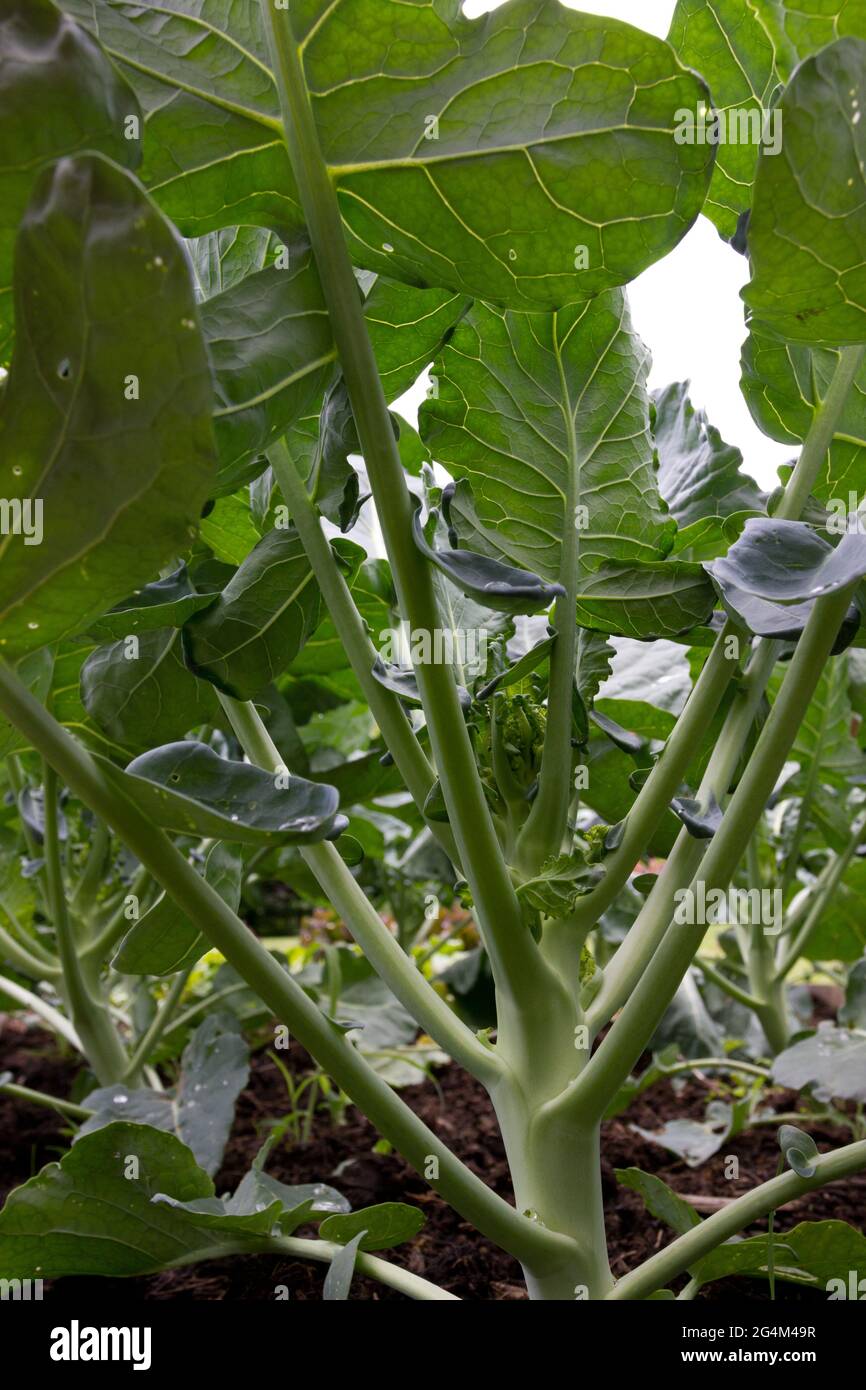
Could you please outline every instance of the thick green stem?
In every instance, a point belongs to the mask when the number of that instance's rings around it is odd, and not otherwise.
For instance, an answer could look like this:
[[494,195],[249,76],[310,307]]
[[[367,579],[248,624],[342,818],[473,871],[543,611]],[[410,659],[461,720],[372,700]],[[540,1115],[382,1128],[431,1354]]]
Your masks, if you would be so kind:
[[788,944],[787,949],[780,949],[775,974],[776,981],[782,981],[803,953],[819,922],[827,902],[831,900],[863,839],[866,828],[866,815],[861,815],[857,820],[842,853],[834,857],[829,866],[820,876],[805,919]]
[[732,998],[752,1009],[756,1009],[760,1003],[760,999],[756,996],[743,989],[725,975],[703,956],[695,962],[708,980],[715,984]]
[[0,974],[0,992],[7,994],[42,1019],[50,1029],[62,1037],[77,1051],[85,1056],[85,1050],[82,1042],[72,1025],[62,1014],[45,1000],[16,982]]
[[[834,643],[851,599],[851,586],[817,601],[748,765],[703,860],[700,874],[706,890],[727,889],[780,773]],[[635,1064],[687,970],[706,931],[706,924],[690,927],[669,923],[661,943],[620,1015],[589,1065],[558,1104],[572,1105],[587,1116],[600,1115]]]
[[[590,1030],[594,1035],[627,1000],[642,977],[667,931],[675,908],[677,892],[692,880],[706,851],[707,842],[696,839],[683,829],[650,894],[628,934],[605,971],[604,983],[587,1014]],[[704,800],[712,793],[720,804],[729,787],[759,707],[777,655],[778,644],[767,642],[759,644],[736,693],[698,792],[698,797]]]
[[737,659],[729,654],[736,649],[730,638],[744,639],[733,623],[728,623],[714,644],[688,700],[660,756],[639,793],[627,818],[623,837],[616,850],[604,860],[605,873],[599,884],[576,904],[574,919],[578,926],[591,927],[615,900],[647,846],[671,800],[678,792],[686,770],[718,709],[737,667]]
[[[377,653],[322,529],[320,518],[284,442],[279,440],[268,452],[268,458],[314,572],[332,621],[373,716],[417,806],[421,809],[436,778],[396,694],[381,685],[372,674]],[[456,849],[448,826],[431,822],[429,827],[451,858],[456,858]]]
[[[721,633],[663,754],[632,808],[621,847],[607,862],[605,879],[578,907],[580,925],[593,925],[622,887],[671,797],[667,794],[675,776],[679,780],[704,729],[719,704],[732,671],[727,660],[727,640],[738,632],[729,622]],[[650,898],[607,970],[604,985],[591,1010],[590,1023],[594,1031],[613,1016],[639,980],[667,928],[674,889],[691,881],[700,861],[704,847],[683,831]],[[843,349],[826,396],[814,416],[796,466],[774,515],[780,519],[798,520],[819,475],[850,390],[866,354],[866,345]],[[779,652],[780,644],[763,638],[756,645],[746,680],[726,719],[699,796],[711,791],[719,800],[727,790]]]
[[124,1080],[132,1084],[137,1084],[139,1073],[165,1034],[175,1015],[180,1003],[190,975],[192,971],[192,967],[186,970],[180,971],[174,978],[167,994],[144,1033],[132,1052],[125,1073]]
[[322,1014],[300,985],[287,973],[162,832],[33,697],[9,668],[0,663],[0,711],[46,758],[78,798],[100,814],[186,914],[291,1031],[386,1138],[430,1181],[430,1185],[481,1231],[540,1275],[558,1268],[573,1257],[573,1243],[567,1238],[540,1228],[516,1212],[465,1167],[364,1060],[341,1031]]
[[826,1184],[849,1176],[866,1168],[866,1140],[822,1155],[813,1160],[815,1172],[813,1177],[803,1178],[790,1171],[774,1178],[735,1200],[679,1238],[619,1281],[607,1297],[612,1300],[644,1299],[690,1268],[701,1258],[757,1220],[781,1206]]
[[34,955],[0,926],[0,957],[34,980],[58,980],[62,973],[58,963],[49,963]]
[[[344,237],[336,192],[323,159],[303,70],[287,11],[276,11],[271,0],[262,0],[262,12],[267,30],[282,113],[285,138],[309,232],[343,372],[402,611],[413,632],[435,636],[440,624],[430,566],[416,547],[412,535],[413,502],[405,478]],[[500,991],[499,1018],[500,1046],[525,1062],[525,1025],[538,1032],[538,1012],[546,1006],[566,1012],[568,999],[524,925],[517,898],[502,855],[458,700],[456,681],[450,665],[431,662],[417,665],[416,675],[429,730],[433,755],[461,862],[473,896],[495,980]]]
[[[333,844],[323,843],[301,847],[300,853],[377,973],[430,1036],[465,1068],[488,1085],[500,1080],[503,1072],[502,1064],[493,1051],[482,1044],[427,981],[402,949],[349,871]],[[277,772],[285,767],[284,759],[268,733],[253,704],[240,702],[220,693],[220,701],[244,750],[251,761],[268,771]]]
[[[205,1251],[195,1251],[170,1263],[166,1268],[179,1268],[209,1260],[253,1253],[288,1256],[329,1264],[345,1247],[332,1242],[294,1237],[268,1237],[260,1241],[243,1240],[227,1241]],[[416,1300],[433,1301],[460,1301],[458,1297],[425,1279],[370,1253],[358,1251],[355,1261],[355,1269],[358,1274],[367,1276]]]
[[68,913],[65,887],[62,871],[58,828],[57,773],[46,761],[44,777],[44,851],[48,897],[57,944],[63,981],[63,992],[77,1034],[96,1075],[102,1085],[111,1085],[124,1075],[127,1063],[126,1054],[108,1011],[101,1000],[95,1000],[87,989]]

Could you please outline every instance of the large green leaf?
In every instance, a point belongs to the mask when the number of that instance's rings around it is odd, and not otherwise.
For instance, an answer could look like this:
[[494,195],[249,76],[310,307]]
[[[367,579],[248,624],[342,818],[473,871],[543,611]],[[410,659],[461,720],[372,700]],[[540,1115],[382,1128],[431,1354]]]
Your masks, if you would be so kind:
[[768,325],[772,333],[789,340],[833,346],[866,341],[866,261],[862,250],[866,241],[866,128],[860,118],[866,103],[866,41],[847,37],[832,44],[799,66],[780,103],[784,126],[783,152],[778,156],[760,156],[748,241],[753,277],[742,295],[755,317]]
[[[264,1150],[230,1197],[217,1199],[208,1173],[197,1164],[192,1152],[175,1134],[147,1124],[114,1121],[80,1137],[60,1163],[52,1163],[10,1195],[0,1216],[0,1275],[3,1279],[81,1275],[120,1277],[151,1273],[177,1262],[210,1259],[230,1238],[233,1242],[248,1237],[257,1250],[269,1234],[289,1235],[300,1223],[319,1220],[321,1215],[348,1210],[348,1204],[338,1191],[319,1183],[288,1187],[261,1170]],[[229,1070],[225,1077],[209,1077],[237,1085],[237,1075]],[[207,1083],[208,1073],[201,1070],[199,1085]]]
[[29,545],[25,534],[0,539],[0,644],[9,654],[32,649],[82,629],[136,585],[151,580],[164,562],[188,546],[214,471],[211,379],[197,318],[188,262],[177,237],[131,176],[97,155],[62,160],[40,177],[18,236],[15,273],[16,316],[21,330],[0,409],[0,485],[7,499],[35,500],[43,506],[44,544]]
[[[779,442],[799,445],[806,437],[826,395],[839,361],[839,351],[776,340],[753,323],[743,348],[741,386],[753,418],[764,433]],[[812,489],[813,496],[825,502],[835,499],[849,509],[852,492],[858,500],[866,493],[866,369],[864,365],[848,391],[837,420],[834,435]]]
[[[112,962],[114,969],[123,974],[163,976],[192,967],[209,948],[209,943],[168,894],[163,893],[149,910],[134,924],[121,942]],[[243,861],[240,847],[218,841],[209,850],[203,868],[203,876],[234,912],[239,907],[243,874]]]
[[847,1031],[829,1022],[822,1022],[814,1035],[798,1042],[778,1055],[773,1063],[773,1079],[780,1085],[798,1090],[806,1086],[815,1086],[831,1097],[866,1103],[866,1032]]
[[36,176],[43,165],[64,155],[96,150],[133,169],[140,163],[141,144],[133,123],[140,114],[135,94],[88,34],[47,0],[4,0],[0,6],[0,246],[0,362],[6,362],[11,340],[13,309],[11,289],[15,236]]
[[178,1085],[172,1093],[144,1088],[132,1090],[117,1084],[99,1088],[86,1096],[85,1103],[94,1113],[79,1129],[76,1142],[117,1120],[148,1124],[177,1135],[190,1149],[201,1168],[212,1177],[219,1168],[234,1116],[236,1101],[249,1076],[249,1049],[232,1014],[210,1014],[196,1029],[183,1052]]
[[825,961],[834,960],[849,962],[860,960],[866,950],[866,915],[863,910],[863,904],[866,899],[866,860],[856,858],[846,872],[840,884],[822,911],[819,921],[807,944],[806,953],[810,959]]
[[123,639],[92,651],[81,669],[81,699],[91,719],[114,743],[135,753],[181,738],[189,731],[218,717],[219,705],[212,687],[194,677],[183,662],[180,631],[170,628],[147,630],[137,638]]
[[[667,43],[617,21],[576,13],[551,0],[516,0],[475,21],[463,18],[456,0],[307,0],[290,11],[306,74],[322,148],[336,185],[353,255],[359,264],[413,284],[439,285],[520,307],[555,306],[625,282],[675,246],[700,210],[711,172],[712,149],[674,143],[675,112],[706,98],[702,80],[682,66]],[[290,231],[301,227],[296,190],[281,143],[277,98],[268,70],[259,7],[212,0],[166,0],[156,9],[101,0],[64,0],[65,6],[93,28],[110,54],[123,62],[147,112],[144,176],[167,211],[188,236],[238,222],[258,222]]]
[[[668,39],[682,60],[700,72],[709,84],[713,110],[722,113],[726,133],[731,112],[744,112],[743,125],[757,122],[760,131],[778,80],[773,41],[761,19],[766,0],[751,0],[748,5],[741,0],[678,0]],[[703,210],[725,237],[734,236],[739,216],[748,209],[759,148],[750,129],[748,138],[719,144],[709,193]]]
[[338,802],[337,790],[323,782],[309,782],[297,776],[272,775],[252,765],[221,758],[204,744],[188,741],[173,743],[133,759],[124,773],[110,769],[126,793],[161,826],[180,834],[191,834],[252,844],[269,844],[277,842],[308,843],[323,839],[333,831]]
[[728,548],[723,525],[726,519],[740,512],[763,512],[764,497],[754,480],[742,471],[742,455],[738,449],[725,443],[717,429],[710,425],[704,411],[695,409],[688,395],[688,383],[676,383],[654,394],[653,432],[658,453],[658,488],[679,527],[675,542],[675,553],[687,551],[690,559],[703,560],[712,558]]
[[[278,263],[237,278],[201,305],[202,325],[214,369],[216,398],[215,431],[220,463],[217,492],[225,493],[266,465],[254,461],[277,438],[296,425],[310,438],[302,452],[314,451],[318,435],[318,419],[327,387],[335,380],[337,356],[316,268],[306,242],[282,248]],[[444,290],[420,290],[376,277],[365,303],[365,314],[388,401],[396,398],[413,384],[470,301]]]
[[144,586],[115,606],[90,626],[90,633],[101,638],[107,637],[120,638],[157,628],[179,627],[199,608],[208,606],[214,599],[210,593],[197,593],[190,580],[185,563],[181,565],[172,574]]
[[299,230],[302,218],[281,129],[276,92],[269,72],[259,5],[245,2],[228,4],[223,0],[165,0],[157,6],[102,0],[61,0],[62,7],[92,31],[135,88],[145,114],[143,179],[171,218],[188,237],[243,223]]
[[294,529],[275,529],[268,531],[245,560],[211,608],[195,614],[183,630],[185,657],[191,669],[226,693],[242,701],[253,697],[276,676],[285,671],[318,625],[321,612],[321,593],[303,546]]
[[[420,413],[422,433],[434,456],[460,481],[451,508],[461,535],[472,549],[552,579],[558,578],[565,527],[579,528],[578,623],[602,632],[641,637],[672,635],[706,620],[714,603],[708,585],[696,566],[660,561],[673,544],[675,528],[657,491],[646,387],[649,354],[633,332],[623,294],[613,290],[590,303],[547,314],[506,313],[477,303],[455,330],[433,368],[438,393],[424,402]],[[570,492],[579,510],[566,517],[566,497]]]
[[173,1135],[143,1124],[112,1123],[76,1143],[59,1164],[52,1163],[10,1195],[0,1215],[0,1278],[53,1277],[72,1274],[123,1276],[153,1272],[173,1260],[215,1247],[221,1238],[184,1222],[169,1206],[152,1200],[160,1192],[166,1192],[182,1202],[214,1196],[213,1184],[185,1145]]
[[668,39],[684,63],[698,70],[709,84],[714,112],[720,113],[723,139],[718,145],[712,180],[704,211],[728,239],[736,232],[738,218],[749,209],[759,150],[763,143],[777,150],[785,137],[784,125],[770,113],[778,84],[787,82],[798,62],[842,36],[866,37],[866,3],[862,0],[808,0],[795,6],[780,0],[678,0]]
[[[434,457],[456,477],[471,484],[476,516],[499,553],[518,565],[551,580],[559,577],[564,528],[578,527],[583,569],[592,571],[604,560],[655,561],[670,549],[675,527],[665,514],[655,484],[646,381],[650,354],[633,331],[623,293],[611,290],[590,303],[550,313],[522,314],[474,304],[432,366],[438,393],[422,403],[419,428]],[[565,515],[566,495],[570,490],[589,515]]]
[[220,458],[219,491],[230,491],[241,479],[241,467],[251,456],[259,454],[297,420],[317,406],[334,371],[336,353],[318,276],[308,248],[292,248],[287,267],[270,266],[249,275],[201,304],[202,325],[215,374],[215,435]]

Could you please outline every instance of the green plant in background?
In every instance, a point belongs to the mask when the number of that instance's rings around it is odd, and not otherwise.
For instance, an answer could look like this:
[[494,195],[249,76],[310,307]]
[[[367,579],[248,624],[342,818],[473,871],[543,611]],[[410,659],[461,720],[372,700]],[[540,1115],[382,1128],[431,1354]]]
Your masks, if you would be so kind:
[[[3,820],[10,921],[1,942],[11,993],[78,1040],[107,1096],[66,1158],[11,1197],[0,1219],[0,1273],[17,1277],[88,1270],[87,1236],[98,1228],[103,1273],[132,1274],[234,1251],[281,1250],[330,1263],[326,1296],[345,1297],[354,1265],[418,1298],[450,1296],[369,1253],[416,1233],[421,1214],[401,1206],[347,1214],[338,1195],[285,1190],[257,1164],[231,1198],[216,1198],[206,1164],[176,1119],[188,1066],[167,1098],[138,1084],[182,1004],[188,974],[212,944],[243,983],[447,1201],[522,1264],[533,1299],[648,1298],[688,1271],[687,1298],[709,1279],[777,1265],[766,1236],[725,1242],[793,1196],[866,1167],[866,1141],[800,1161],[704,1221],[634,1169],[624,1177],[673,1223],[678,1239],[615,1284],[607,1258],[598,1131],[697,961],[706,978],[757,1014],[771,1049],[794,1064],[784,981],[856,883],[861,750],[832,701],[852,700],[866,549],[861,523],[866,286],[862,266],[866,14],[842,2],[812,22],[777,2],[740,33],[739,7],[680,0],[669,41],[544,0],[515,0],[472,22],[456,6],[356,0],[226,8],[206,0],[131,7],[111,0],[5,1],[0,8],[2,106],[18,117],[45,103],[41,121],[7,122],[0,307],[10,368],[0,409],[6,523],[0,573],[0,706],[13,806]],[[677,244],[703,209],[751,260],[743,386],[760,425],[801,450],[778,492],[766,499],[678,386],[649,400],[647,350],[632,331],[624,285]],[[463,1021],[364,890],[363,853],[388,865],[398,915],[394,819],[414,837],[399,867],[417,882],[455,881],[476,925],[495,997],[495,1033]],[[515,1183],[515,1207],[489,1190],[402,1101],[380,1065],[403,1029],[423,1032],[489,1091]],[[250,875],[272,875],[328,901],[362,950],[305,987],[242,923],[237,906]],[[781,117],[783,152],[677,139],[679,116],[712,103]],[[688,695],[674,716],[645,681],[610,697],[611,643],[633,641],[664,663],[674,642],[684,655]],[[828,1240],[862,1263],[865,1239],[840,1223],[803,1223],[785,1238],[804,1282],[826,1278]],[[131,977],[173,981],[139,1039],[113,1012]],[[758,891],[758,907],[729,948],[704,905],[733,888]],[[862,1078],[862,980],[832,1046]],[[388,408],[433,363],[417,433]],[[362,455],[388,561],[370,557],[357,455]],[[236,1048],[238,1035],[210,1011],[186,1048]],[[73,1241],[58,1228],[68,1186],[88,1196]],[[828,833],[827,791],[852,797],[848,834]],[[89,848],[62,851],[60,787]],[[142,1180],[130,1184],[111,1168],[116,1152],[138,1156]],[[780,892],[787,929],[763,909],[763,888]],[[142,914],[121,922],[130,873]],[[827,1081],[801,1054],[798,1085]],[[51,983],[60,1009],[17,980]],[[384,1005],[393,1015],[382,1046],[372,1028]],[[24,529],[40,502],[45,544]],[[318,1242],[291,1232],[318,1218]],[[734,1077],[765,1070],[730,1058]],[[146,1210],[148,1237],[129,1239]]]

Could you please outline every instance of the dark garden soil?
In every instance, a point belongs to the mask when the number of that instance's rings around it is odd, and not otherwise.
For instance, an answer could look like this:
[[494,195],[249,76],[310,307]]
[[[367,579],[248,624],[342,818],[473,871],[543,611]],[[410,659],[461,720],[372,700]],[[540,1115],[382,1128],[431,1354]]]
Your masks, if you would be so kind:
[[[355,1207],[388,1201],[405,1201],[422,1207],[428,1220],[417,1238],[386,1256],[468,1300],[524,1299],[518,1264],[477,1234],[395,1154],[373,1152],[379,1134],[353,1107],[336,1128],[323,1112],[308,1143],[284,1139],[271,1153],[267,1170],[286,1183],[325,1181],[341,1190]],[[658,1175],[678,1192],[717,1199],[738,1195],[776,1173],[778,1149],[773,1127],[756,1128],[724,1144],[723,1150],[696,1170],[633,1131],[633,1123],[652,1131],[673,1117],[702,1119],[714,1082],[691,1078],[676,1096],[668,1080],[648,1089],[626,1113],[604,1126],[603,1171],[612,1267],[619,1276],[664,1245],[671,1238],[668,1229],[648,1215],[638,1195],[617,1184],[614,1168],[634,1166]],[[291,1300],[320,1300],[324,1268],[307,1262],[252,1255],[110,1284],[91,1278],[69,1278],[46,1289],[46,1299],[76,1301],[91,1295],[125,1302],[162,1299],[272,1301],[277,1284],[287,1286]],[[487,1184],[511,1198],[505,1159],[490,1104],[480,1085],[454,1067],[446,1067],[431,1081],[402,1090],[407,1102]],[[0,1197],[66,1150],[69,1129],[52,1111],[0,1097]],[[288,1109],[284,1082],[272,1060],[262,1051],[254,1057],[250,1084],[239,1100],[236,1121],[217,1183],[218,1193],[235,1188],[271,1127]],[[69,1097],[77,1068],[73,1059],[58,1058],[52,1037],[11,1018],[0,1032],[0,1071],[11,1071],[15,1081],[61,1097]],[[837,1218],[862,1228],[866,1214],[866,1173],[813,1193],[776,1215],[781,1232],[802,1220]],[[769,1297],[764,1281],[729,1280],[704,1289],[699,1297],[717,1300],[761,1300]],[[352,1299],[390,1300],[401,1296],[361,1276],[352,1285]],[[846,1131],[804,1123],[822,1149],[850,1141]],[[826,1296],[781,1283],[777,1298],[805,1300]],[[310,1066],[306,1054],[296,1046],[286,1057],[291,1071],[300,1074]],[[776,1092],[771,1103],[779,1111],[795,1109],[795,1093]],[[727,1154],[739,1158],[739,1179],[727,1181],[723,1176]]]

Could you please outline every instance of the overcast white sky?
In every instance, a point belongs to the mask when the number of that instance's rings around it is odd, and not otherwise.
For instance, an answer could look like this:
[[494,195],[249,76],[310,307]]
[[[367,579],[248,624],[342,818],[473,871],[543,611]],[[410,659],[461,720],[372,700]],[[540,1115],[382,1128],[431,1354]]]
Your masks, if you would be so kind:
[[[768,490],[777,484],[776,467],[792,457],[792,448],[767,439],[754,425],[739,389],[739,354],[745,335],[740,291],[748,277],[747,261],[721,240],[712,224],[702,215],[675,251],[630,284],[629,292],[635,326],[653,353],[651,389],[673,381],[691,379],[693,403],[704,408],[725,439],[742,450],[748,471]],[[667,35],[676,0],[581,0],[572,8],[622,19],[659,36]],[[467,0],[464,11],[472,17],[496,6],[488,0]],[[408,402],[403,404],[404,414],[410,414]]]

